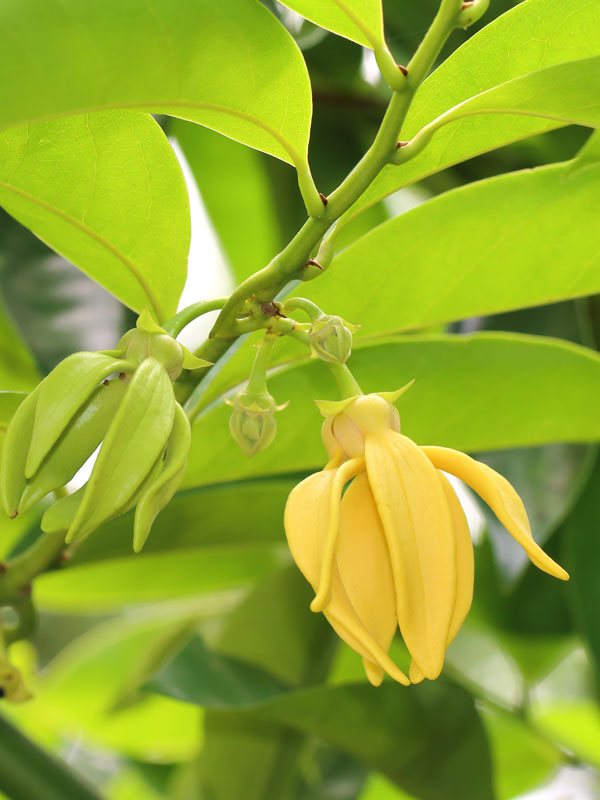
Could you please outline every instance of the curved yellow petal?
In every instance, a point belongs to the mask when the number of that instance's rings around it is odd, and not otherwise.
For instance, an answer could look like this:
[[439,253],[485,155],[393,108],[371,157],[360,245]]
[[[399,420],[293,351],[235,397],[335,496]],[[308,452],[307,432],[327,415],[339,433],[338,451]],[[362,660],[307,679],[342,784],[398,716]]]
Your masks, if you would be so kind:
[[442,473],[438,472],[446,497],[452,520],[454,534],[456,565],[456,598],[448,635],[447,646],[452,642],[465,619],[472,605],[474,581],[474,557],[473,546],[467,520],[459,500],[452,486],[448,480]]
[[533,563],[540,569],[562,580],[569,580],[569,574],[548,556],[533,539],[526,511],[518,494],[506,479],[486,465],[471,458],[464,453],[443,447],[426,446],[421,448],[435,467],[455,475],[469,485],[492,509],[500,521],[523,548]]
[[455,602],[456,580],[455,551],[451,517],[443,488],[436,471],[418,446],[402,434],[388,430],[366,436],[365,454],[368,477],[389,548],[397,601],[397,612],[401,633],[413,659],[426,677],[432,679],[438,676],[442,668],[452,613]]
[[[389,551],[366,473],[362,472],[356,477],[345,493],[341,503],[338,541],[336,551],[336,562],[343,587],[358,617],[366,629],[381,646],[384,651],[388,651],[397,627],[396,600]],[[375,674],[371,665],[365,665],[366,672]]]
[[[308,581],[316,589],[320,579],[323,542],[330,522],[330,509],[336,470],[330,469],[315,474],[304,480],[291,492],[286,505],[284,521],[287,539],[294,560]],[[339,575],[337,564],[333,564],[331,579],[331,600],[324,613],[329,622],[343,640],[366,660],[383,669],[393,678],[404,685],[409,685],[408,679],[394,663],[363,625],[346,594]]]
[[331,583],[336,547],[339,531],[340,506],[342,498],[342,492],[345,485],[364,465],[362,457],[344,462],[335,472],[329,495],[329,518],[325,535],[321,543],[322,548],[320,576],[317,593],[311,604],[311,610],[315,612],[323,611],[331,600]]

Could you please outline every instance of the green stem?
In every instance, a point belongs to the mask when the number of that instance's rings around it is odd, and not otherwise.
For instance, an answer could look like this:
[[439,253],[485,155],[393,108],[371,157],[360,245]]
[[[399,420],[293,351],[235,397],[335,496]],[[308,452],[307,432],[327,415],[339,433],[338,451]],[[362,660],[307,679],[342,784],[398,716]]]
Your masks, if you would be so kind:
[[163,327],[167,333],[176,338],[186,326],[199,317],[208,312],[222,309],[227,302],[227,298],[220,298],[215,300],[205,301],[201,301],[191,305],[179,312],[164,323]]
[[323,213],[319,218],[310,218],[282,252],[273,259],[270,264],[246,280],[234,291],[221,313],[210,336],[227,335],[233,331],[240,304],[253,295],[259,302],[270,302],[292,279],[302,279],[302,274],[312,252],[330,228],[361,195],[385,165],[393,161],[401,128],[417,88],[426,76],[450,33],[455,28],[462,5],[461,0],[442,0],[438,13],[408,67],[408,74],[402,90],[394,93],[374,141],[361,160],[341,184],[329,197]]
[[295,297],[286,301],[283,306],[282,311],[287,314],[295,310],[302,310],[312,320],[318,319],[320,317],[324,316],[322,311],[315,303],[305,298]]
[[[335,380],[342,395],[342,399],[358,396],[363,394],[362,390],[348,366],[345,364],[337,364],[329,362],[323,362],[327,367]],[[297,327],[286,333],[289,335],[309,348],[309,338],[307,332]]]
[[43,533],[38,538],[25,552],[8,561],[4,565],[4,571],[0,578],[0,603],[10,604],[31,582],[37,575],[55,564],[65,547],[64,538],[64,531],[50,533]]
[[266,333],[257,348],[257,353],[251,371],[247,387],[247,390],[256,394],[262,394],[267,392],[266,377],[272,349],[277,337],[271,334]]

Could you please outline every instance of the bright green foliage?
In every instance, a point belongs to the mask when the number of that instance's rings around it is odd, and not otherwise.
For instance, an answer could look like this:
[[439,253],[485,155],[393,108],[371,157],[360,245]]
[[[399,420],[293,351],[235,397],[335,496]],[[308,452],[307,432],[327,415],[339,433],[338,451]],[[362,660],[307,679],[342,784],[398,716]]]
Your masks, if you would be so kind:
[[[600,292],[600,264],[597,247],[597,212],[594,204],[600,190],[600,164],[590,164],[588,169],[574,172],[571,163],[498,176],[447,193],[379,226],[341,253],[334,261],[327,275],[301,292],[322,306],[331,296],[331,285],[343,274],[343,285],[336,289],[336,307],[345,318],[361,321],[361,334],[406,330],[476,314],[491,313]],[[393,275],[399,290],[391,294],[385,288]],[[366,266],[370,283],[365,291],[363,274]]]
[[286,0],[285,5],[318,25],[372,49],[383,43],[383,24],[381,0]]
[[[368,343],[353,350],[352,369],[365,392],[398,387],[417,377],[414,387],[398,403],[404,432],[420,444],[436,444],[469,451],[541,444],[552,441],[585,441],[600,435],[600,418],[597,412],[597,394],[600,389],[600,357],[590,350],[555,340],[506,334],[479,334],[468,337],[438,336],[393,337]],[[257,474],[274,474],[319,468],[326,460],[320,437],[320,419],[314,403],[305,396],[307,384],[315,398],[326,399],[333,396],[334,384],[322,364],[307,360],[292,363],[271,378],[270,387],[278,397],[290,399],[290,407],[281,417],[281,433],[269,450],[250,461],[235,459],[236,446],[226,432],[228,409],[223,403],[202,415],[194,426],[189,468],[184,485],[193,486]],[[543,401],[544,415],[540,414],[539,403]],[[315,423],[308,427],[311,413]]]
[[[401,139],[409,140],[423,127],[449,109],[480,93],[518,77],[560,63],[600,55],[600,30],[597,24],[597,7],[588,0],[575,0],[567,5],[561,0],[527,0],[487,26],[461,47],[423,84],[402,130]],[[475,155],[557,126],[557,122],[521,117],[493,115],[463,119],[453,123],[440,132],[430,147],[411,162],[399,168],[386,167],[349,213],[349,217],[362,208],[425,176]],[[552,100],[553,81],[545,96]]]
[[[384,3],[374,0],[285,0],[307,23],[270,0],[0,0],[0,206],[0,333],[0,485],[7,514],[0,517],[0,671],[18,670],[35,699],[17,705],[0,698],[0,798],[11,800],[192,800],[510,800],[538,788],[576,758],[591,779],[600,765],[598,579],[599,305],[598,208],[600,161],[600,119],[598,0],[496,0]],[[474,528],[475,588],[473,609],[450,648],[441,680],[415,686],[365,685],[362,661],[309,606],[315,595],[291,560],[283,529],[284,506],[293,487],[327,462],[316,400],[335,402],[352,393],[392,392],[415,379],[411,391],[395,400],[403,433],[419,443],[468,450],[511,482],[522,496],[536,541],[572,574],[566,586],[530,568],[498,522],[470,513]],[[182,149],[231,272],[215,275],[198,236],[191,254],[190,305],[178,313],[191,234],[188,198],[170,138]],[[213,335],[184,348],[175,337],[194,337],[187,325],[209,311],[221,312]],[[397,635],[389,654],[407,670],[409,653]],[[229,298],[214,298],[218,286],[244,281]],[[316,102],[309,149],[320,198],[307,165],[313,95]],[[478,32],[455,30],[474,16]],[[77,471],[100,444],[95,464]],[[382,205],[382,198],[426,178]],[[290,405],[274,422],[276,402]]]
[[190,232],[187,195],[177,161],[161,130],[148,115],[135,112],[111,111],[36,123],[0,132],[0,205],[40,237],[132,308],[141,311],[147,304],[160,320],[174,313],[186,276]]
[[257,0],[230,0],[216,5],[212,0],[150,0],[108,0],[99,7],[84,0],[71,0],[60,4],[37,0],[27,0],[18,4],[3,4],[0,10],[0,36],[4,44],[0,58],[0,73],[12,76],[0,88],[0,128],[77,113],[115,108],[131,108],[169,114],[197,122],[300,167],[305,166],[311,111],[309,83],[304,62],[290,35]]

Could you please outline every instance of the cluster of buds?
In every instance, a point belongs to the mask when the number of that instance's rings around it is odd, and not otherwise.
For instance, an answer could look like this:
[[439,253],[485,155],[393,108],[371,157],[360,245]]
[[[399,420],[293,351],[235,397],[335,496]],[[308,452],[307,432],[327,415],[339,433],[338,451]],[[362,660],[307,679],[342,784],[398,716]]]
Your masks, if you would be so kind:
[[106,521],[135,507],[134,549],[137,553],[145,542],[155,517],[169,501],[180,484],[186,467],[191,435],[189,419],[175,398],[173,383],[184,369],[194,369],[208,364],[195,357],[153,321],[146,310],[139,317],[136,328],[127,332],[113,351],[75,353],[60,363],[21,404],[8,427],[2,455],[0,494],[5,511],[12,517],[25,511],[51,492],[67,484],[100,445],[100,450],[87,483],[77,491],[58,500],[43,514],[42,529],[46,532],[64,531],[67,543],[84,536]]

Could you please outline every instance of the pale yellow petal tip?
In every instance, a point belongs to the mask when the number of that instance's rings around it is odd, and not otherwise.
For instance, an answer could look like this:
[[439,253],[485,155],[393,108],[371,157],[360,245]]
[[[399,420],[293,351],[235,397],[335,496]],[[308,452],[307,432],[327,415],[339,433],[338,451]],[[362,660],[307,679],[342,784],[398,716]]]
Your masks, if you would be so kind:
[[417,684],[422,682],[425,678],[424,674],[414,660],[411,663],[409,673],[410,682],[413,684]]
[[324,591],[319,590],[310,605],[310,610],[315,613],[323,612],[327,607],[331,600],[331,592],[329,587],[323,590]]
[[363,663],[366,675],[370,683],[375,687],[380,686],[383,680],[384,675],[384,671],[382,667],[373,663],[363,657]]

